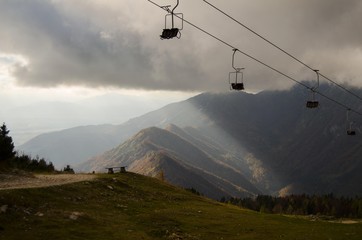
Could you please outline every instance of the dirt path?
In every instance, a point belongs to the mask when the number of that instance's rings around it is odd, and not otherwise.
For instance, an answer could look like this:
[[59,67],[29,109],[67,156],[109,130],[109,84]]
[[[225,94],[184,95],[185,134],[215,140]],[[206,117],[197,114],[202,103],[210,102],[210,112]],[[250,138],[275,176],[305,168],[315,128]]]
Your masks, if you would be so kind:
[[12,189],[27,188],[35,188],[59,185],[77,182],[84,181],[89,181],[95,179],[96,177],[95,175],[85,174],[70,174],[48,175],[21,176],[6,174],[0,174],[0,190]]

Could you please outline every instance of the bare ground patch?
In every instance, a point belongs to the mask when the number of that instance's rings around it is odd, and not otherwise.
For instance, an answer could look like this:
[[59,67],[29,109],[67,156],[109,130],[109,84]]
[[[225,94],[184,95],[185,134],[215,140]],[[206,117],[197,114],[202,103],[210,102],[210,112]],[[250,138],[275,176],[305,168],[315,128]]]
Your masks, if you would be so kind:
[[27,188],[37,188],[57,185],[61,185],[71,183],[85,181],[89,181],[95,179],[97,175],[85,174],[68,174],[46,175],[39,174],[33,175],[22,175],[4,174],[0,174],[0,190],[12,189]]

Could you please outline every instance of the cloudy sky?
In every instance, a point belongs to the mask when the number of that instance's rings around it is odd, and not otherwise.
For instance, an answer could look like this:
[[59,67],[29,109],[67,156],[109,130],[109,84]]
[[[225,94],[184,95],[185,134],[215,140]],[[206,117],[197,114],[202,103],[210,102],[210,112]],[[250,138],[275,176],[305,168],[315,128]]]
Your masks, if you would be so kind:
[[[181,39],[165,40],[161,41],[159,37],[164,27],[165,12],[145,0],[0,0],[0,121],[5,121],[16,137],[19,144],[37,133],[80,125],[108,123],[116,124],[174,101],[178,101],[204,91],[229,91],[228,74],[231,70],[232,49],[188,25],[184,25]],[[208,0],[213,4],[311,66],[339,83],[362,86],[362,31],[360,25],[362,21],[362,0],[227,0]],[[246,52],[301,81],[315,79],[315,74],[289,58],[212,8],[201,0],[181,0],[176,12],[182,12],[187,20],[206,30],[241,50]],[[245,88],[251,92],[272,89],[287,89],[294,83],[242,55],[236,54],[236,66],[245,67]],[[160,5],[174,5],[177,0],[153,0]],[[177,27],[181,21],[176,20]]]

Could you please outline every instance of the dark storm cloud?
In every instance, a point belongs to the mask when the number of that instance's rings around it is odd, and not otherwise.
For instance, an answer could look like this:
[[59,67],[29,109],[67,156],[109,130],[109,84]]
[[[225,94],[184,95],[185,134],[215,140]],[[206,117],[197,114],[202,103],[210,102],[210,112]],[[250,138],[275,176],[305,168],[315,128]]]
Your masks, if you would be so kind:
[[[12,1],[2,2],[1,11],[2,24],[7,25],[1,27],[7,31],[0,33],[8,41],[1,51],[18,52],[28,58],[30,64],[26,67],[18,69],[15,73],[19,83],[25,85],[53,86],[63,84],[74,84],[94,86],[104,85],[123,85],[129,87],[129,83],[123,79],[143,79],[151,69],[149,62],[150,54],[140,46],[138,34],[121,30],[116,33],[115,40],[102,37],[102,29],[89,23],[86,19],[70,17],[65,15],[51,3],[46,1]],[[140,64],[144,71],[137,71]]]
[[[93,87],[109,86],[123,88],[185,90],[195,90],[200,91],[227,89],[227,74],[231,69],[231,49],[186,25],[181,40],[160,41],[158,37],[162,29],[164,13],[145,1],[110,1],[106,2],[93,0],[86,1],[0,0],[0,53],[23,55],[28,61],[28,65],[17,67],[13,73],[19,85],[49,87],[61,85],[77,85]],[[261,1],[210,1],[299,57],[327,74],[356,85],[360,83],[359,77],[362,73],[358,67],[362,62],[362,33],[359,29],[359,25],[362,21],[362,2],[355,0],[345,1],[341,0],[295,1],[285,0]],[[201,1],[186,1],[181,1],[179,10],[190,20],[243,50],[302,80],[313,76],[297,64],[213,10]],[[248,83],[251,89],[283,88],[292,84],[286,80],[242,56],[238,56],[247,70],[246,74]],[[169,4],[170,1],[159,0],[160,4]]]

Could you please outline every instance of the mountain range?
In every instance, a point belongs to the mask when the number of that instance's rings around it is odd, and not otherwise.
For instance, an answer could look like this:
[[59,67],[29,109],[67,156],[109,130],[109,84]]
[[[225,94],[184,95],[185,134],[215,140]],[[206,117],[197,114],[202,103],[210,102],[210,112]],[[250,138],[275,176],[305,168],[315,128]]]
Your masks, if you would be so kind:
[[[346,136],[346,108],[324,98],[319,98],[320,107],[316,109],[307,109],[305,105],[311,93],[298,86],[286,91],[269,91],[252,94],[242,92],[224,93],[204,93],[184,101],[172,104],[119,125],[87,126],[41,135],[20,146],[20,150],[46,157],[56,164],[80,164],[78,168],[87,171],[95,170],[104,171],[107,166],[125,165],[132,171],[153,176],[163,172],[166,180],[177,185],[194,188],[206,195],[215,198],[222,196],[234,196],[239,197],[259,194],[330,193],[349,195],[362,195],[361,181],[362,157],[361,125],[357,114],[350,114],[350,120],[355,122],[356,136]],[[358,100],[349,97],[340,90],[329,85],[321,85],[320,90],[325,96],[333,96],[334,100],[349,106],[358,111],[362,110]],[[361,88],[352,90],[362,95]]]

